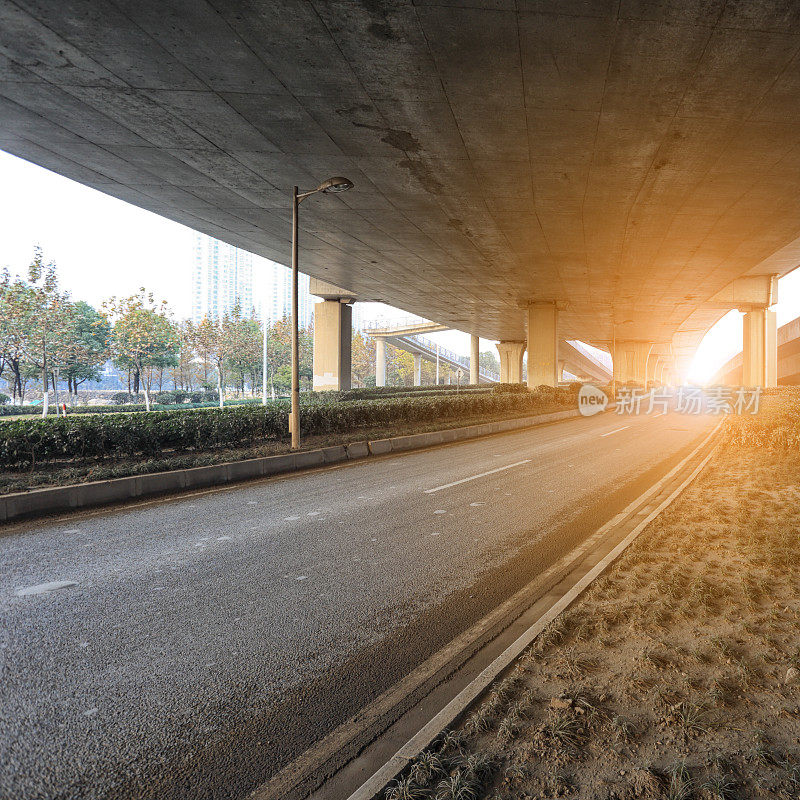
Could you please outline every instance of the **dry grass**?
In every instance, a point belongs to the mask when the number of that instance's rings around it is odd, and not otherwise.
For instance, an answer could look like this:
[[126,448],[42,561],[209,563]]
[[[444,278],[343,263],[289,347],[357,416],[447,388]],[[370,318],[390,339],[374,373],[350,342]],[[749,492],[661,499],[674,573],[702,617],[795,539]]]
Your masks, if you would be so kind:
[[[568,611],[551,624],[519,662],[512,675],[494,687],[462,727],[448,735],[413,767],[411,783],[389,797],[448,798],[491,800],[574,798],[606,800],[721,800],[763,798],[800,799],[800,589],[800,453],[792,443],[800,440],[800,395],[782,394],[767,399],[765,413],[755,420],[730,421],[724,447],[692,487],[641,535],[615,565]],[[469,766],[476,758],[486,767],[480,770]]]

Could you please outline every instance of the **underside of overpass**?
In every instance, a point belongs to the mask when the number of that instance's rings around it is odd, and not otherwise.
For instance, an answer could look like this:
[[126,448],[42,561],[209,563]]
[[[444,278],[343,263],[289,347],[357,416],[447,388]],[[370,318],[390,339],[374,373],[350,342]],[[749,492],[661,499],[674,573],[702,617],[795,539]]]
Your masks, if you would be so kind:
[[[102,191],[284,264],[289,260],[291,186],[311,189],[331,175],[346,175],[356,186],[344,195],[315,197],[303,206],[300,221],[301,269],[365,300],[381,301],[484,338],[527,345],[535,383],[556,380],[558,339],[577,339],[613,349],[619,378],[641,379],[664,358],[680,373],[708,328],[731,307],[761,314],[775,298],[764,286],[800,263],[800,103],[800,4],[759,0],[599,0],[558,2],[391,0],[287,0],[278,4],[253,0],[0,0],[0,148]],[[762,278],[756,294],[739,291],[744,275]]]

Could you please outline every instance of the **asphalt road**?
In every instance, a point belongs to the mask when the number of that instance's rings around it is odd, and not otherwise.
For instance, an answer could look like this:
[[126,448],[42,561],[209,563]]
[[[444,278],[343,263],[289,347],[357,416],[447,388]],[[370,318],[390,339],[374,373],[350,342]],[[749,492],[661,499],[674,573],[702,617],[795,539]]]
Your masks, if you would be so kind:
[[[390,685],[567,551],[652,483],[709,431],[716,418],[670,413],[660,416],[622,417],[612,413],[454,445],[130,506],[8,526],[0,542],[0,798],[242,798],[298,753]],[[44,586],[54,582],[75,582],[58,590]]]

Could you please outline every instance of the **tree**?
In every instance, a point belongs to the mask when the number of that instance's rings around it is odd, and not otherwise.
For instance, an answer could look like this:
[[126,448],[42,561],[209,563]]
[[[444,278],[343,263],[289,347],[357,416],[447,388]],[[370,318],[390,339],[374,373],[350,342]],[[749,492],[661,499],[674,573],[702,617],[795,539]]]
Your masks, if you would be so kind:
[[174,389],[193,390],[197,369],[196,359],[197,355],[195,348],[195,327],[191,320],[185,320],[176,327],[179,343],[179,350],[176,363],[171,375]]
[[70,336],[70,320],[71,304],[67,293],[60,293],[55,262],[50,262],[45,266],[41,248],[37,247],[34,252],[34,258],[28,269],[27,313],[24,322],[27,328],[25,358],[40,371],[43,391],[42,416],[47,416],[49,401],[49,376],[52,371],[55,376],[54,386],[59,372],[65,365]]
[[228,334],[231,338],[233,346],[229,361],[229,367],[234,372],[237,384],[241,392],[245,391],[246,377],[251,379],[251,390],[254,394],[258,375],[262,371],[263,349],[263,336],[260,324],[255,318],[248,318],[242,317],[237,306],[229,320]]
[[118,363],[130,365],[141,379],[145,397],[146,410],[150,411],[150,393],[155,368],[163,368],[168,363],[173,363],[179,347],[179,341],[173,324],[168,316],[166,302],[157,303],[152,295],[142,288],[139,293],[127,298],[111,298],[104,306],[114,323],[111,339],[111,347]]
[[352,360],[351,372],[354,385],[361,387],[375,384],[375,370],[376,348],[374,339],[357,331],[352,338],[351,356]]
[[500,370],[500,363],[496,354],[490,351],[486,351],[484,352],[480,352],[479,357],[479,364],[482,369],[488,370],[499,374]]
[[412,354],[395,347],[387,343],[386,347],[387,369],[387,385],[393,385],[408,386],[413,385],[414,373],[414,359]]
[[69,330],[64,350],[65,364],[62,372],[68,383],[68,391],[71,396],[77,395],[78,387],[87,380],[95,381],[100,379],[100,366],[108,359],[111,329],[108,319],[85,301],[78,301],[71,305],[68,322]]
[[25,368],[24,359],[28,343],[28,324],[31,302],[31,290],[25,282],[19,279],[12,280],[7,269],[0,274],[0,360],[2,367],[0,373],[6,369],[10,369],[12,373],[10,388],[14,402],[19,398],[21,403],[24,399],[25,386],[28,379]]
[[235,308],[233,318],[225,314],[220,321],[212,321],[206,317],[196,328],[196,338],[198,350],[206,354],[217,373],[217,384],[219,396],[219,407],[224,409],[224,397],[225,371],[228,361],[233,355],[236,345],[236,317],[240,316],[239,308]]

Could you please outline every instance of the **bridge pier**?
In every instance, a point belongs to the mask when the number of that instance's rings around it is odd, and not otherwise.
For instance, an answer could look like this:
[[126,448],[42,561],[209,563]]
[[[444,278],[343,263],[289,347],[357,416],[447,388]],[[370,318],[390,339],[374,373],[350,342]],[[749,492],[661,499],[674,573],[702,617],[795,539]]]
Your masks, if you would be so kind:
[[500,381],[503,383],[522,383],[523,367],[523,357],[525,350],[525,342],[517,341],[500,341],[497,345],[500,363]]
[[315,305],[314,312],[313,371],[313,391],[333,391],[351,389],[352,306],[339,300],[326,300]]
[[414,361],[413,376],[413,386],[421,386],[422,368],[422,355],[419,353],[414,353],[413,356]]
[[648,359],[653,346],[653,342],[631,341],[616,341],[612,355],[613,361],[613,374],[615,382],[620,383],[634,382],[645,385],[648,378]]
[[555,303],[534,303],[528,307],[528,388],[534,388],[540,385],[556,386],[558,381],[557,371],[558,367],[558,311]]
[[479,364],[480,354],[479,349],[480,341],[478,336],[471,335],[470,350],[470,384],[476,385],[480,382]]
[[386,384],[386,352],[385,348],[386,344],[385,339],[381,337],[375,337],[376,349],[376,387],[384,387]]
[[743,320],[743,364],[742,385],[748,387],[772,388],[777,386],[777,338],[776,313],[765,308],[746,311]]

